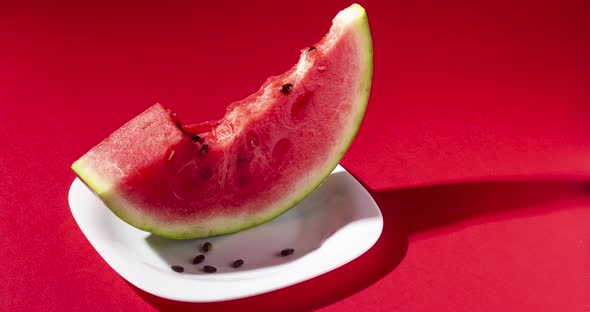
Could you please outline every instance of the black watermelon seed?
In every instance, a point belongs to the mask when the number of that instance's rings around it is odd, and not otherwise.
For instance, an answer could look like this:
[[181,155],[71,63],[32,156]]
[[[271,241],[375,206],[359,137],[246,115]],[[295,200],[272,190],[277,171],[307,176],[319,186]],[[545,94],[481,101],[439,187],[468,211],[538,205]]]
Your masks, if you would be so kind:
[[290,248],[285,248],[287,249],[283,249],[280,253],[280,255],[284,257],[284,256],[288,256],[294,253],[294,249]]
[[197,264],[201,263],[205,260],[205,256],[203,255],[199,255],[195,257],[192,262],[193,264]]
[[310,46],[312,47],[309,47],[307,51],[310,52],[316,50],[316,47],[314,46]]
[[232,263],[232,267],[234,268],[238,268],[242,266],[244,263],[245,262],[241,259],[239,259],[237,260]]
[[171,113],[170,115],[172,119],[176,126],[182,130],[182,125],[176,113]]
[[214,273],[218,270],[214,267],[209,265],[205,265],[203,268],[203,271],[207,273]]
[[184,272],[184,268],[181,266],[177,265],[173,265],[172,267],[171,265],[171,269],[176,272],[179,273],[180,273]]
[[202,248],[204,252],[209,252],[212,248],[212,244],[209,242],[207,242],[203,244]]
[[201,140],[200,136],[196,135],[191,135],[190,137],[192,141],[197,142],[201,142]]
[[204,155],[207,153],[208,149],[208,144],[204,144],[201,147],[200,152],[203,156]]
[[291,92],[292,91],[294,86],[292,85],[294,84],[289,83],[282,85],[281,90],[281,91],[283,94],[287,94]]

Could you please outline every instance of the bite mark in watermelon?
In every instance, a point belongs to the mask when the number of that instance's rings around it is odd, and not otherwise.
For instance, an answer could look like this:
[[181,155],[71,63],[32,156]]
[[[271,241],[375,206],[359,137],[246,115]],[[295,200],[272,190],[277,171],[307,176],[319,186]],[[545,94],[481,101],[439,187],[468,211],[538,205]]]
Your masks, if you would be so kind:
[[261,224],[278,216],[299,202],[325,180],[336,166],[354,139],[364,115],[369,96],[372,73],[372,42],[365,10],[359,5],[355,4],[340,12],[335,18],[329,32],[320,42],[302,51],[299,62],[284,74],[268,78],[258,91],[245,99],[231,104],[222,119],[191,125],[182,125],[173,113],[160,104],[155,104],[117,130],[74,163],[71,168],[105,203],[120,218],[135,227],[162,236],[180,239],[197,238],[236,232]]

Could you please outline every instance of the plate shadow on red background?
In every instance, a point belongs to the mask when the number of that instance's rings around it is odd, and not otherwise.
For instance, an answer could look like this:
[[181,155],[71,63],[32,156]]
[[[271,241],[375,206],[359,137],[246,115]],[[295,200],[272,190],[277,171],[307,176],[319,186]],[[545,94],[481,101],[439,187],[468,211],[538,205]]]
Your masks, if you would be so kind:
[[[196,310],[203,311],[213,310],[218,311],[240,310],[265,311],[306,311],[323,307],[359,292],[375,283],[398,267],[404,258],[413,241],[457,231],[473,225],[504,220],[511,218],[522,218],[547,213],[565,207],[556,203],[587,203],[590,198],[590,183],[578,181],[511,181],[509,182],[480,182],[421,187],[393,190],[371,191],[372,195],[380,206],[384,220],[384,231],[377,243],[366,253],[350,263],[333,271],[303,283],[268,293],[252,297],[230,301],[210,303],[189,303],[173,301],[157,297],[130,285],[140,296],[153,306],[162,311]],[[295,302],[290,298],[303,298]],[[278,303],[285,304],[279,307]]]

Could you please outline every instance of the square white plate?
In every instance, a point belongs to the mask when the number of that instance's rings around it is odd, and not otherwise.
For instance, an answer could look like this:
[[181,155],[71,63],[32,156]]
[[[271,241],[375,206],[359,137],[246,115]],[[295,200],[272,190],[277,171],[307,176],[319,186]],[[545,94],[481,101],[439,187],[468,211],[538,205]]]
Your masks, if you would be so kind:
[[[342,167],[338,166],[324,183],[295,207],[279,217],[263,225],[234,234],[202,239],[176,241],[159,237],[132,227],[115,216],[92,191],[77,179],[72,183],[69,194],[69,203],[73,216],[84,234],[96,250],[115,271],[132,284],[149,293],[168,299],[190,302],[209,302],[236,299],[255,295],[279,289],[307,280],[335,269],[351,261],[364,253],[379,239],[383,226],[382,215],[376,203],[365,189]],[[203,263],[195,265],[191,261],[198,254],[205,254],[206,259]],[[217,272],[212,274],[204,273],[202,267],[208,264],[217,268]],[[296,252],[283,258],[278,254],[285,248],[293,248]],[[211,242],[213,246],[211,251],[204,253],[200,249],[204,242]],[[244,259],[244,265],[237,269],[231,267],[232,262],[238,259]],[[177,273],[170,269],[172,265],[180,265],[186,270],[182,273]]]

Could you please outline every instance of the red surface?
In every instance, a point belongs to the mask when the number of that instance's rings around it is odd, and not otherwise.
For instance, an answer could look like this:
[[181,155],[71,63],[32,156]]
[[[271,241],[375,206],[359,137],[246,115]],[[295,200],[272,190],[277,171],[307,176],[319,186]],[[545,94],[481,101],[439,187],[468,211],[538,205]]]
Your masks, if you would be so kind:
[[143,311],[183,309],[280,311],[320,309],[324,311],[588,311],[590,307],[590,27],[590,5],[585,1],[432,1],[366,2],[373,34],[375,54],[374,84],[366,119],[343,164],[373,190],[385,217],[384,234],[375,247],[354,262],[314,280],[272,293],[233,302],[188,305],[156,298],[135,288],[118,276],[95,252],[75,224],[67,205],[67,192],[74,175],[69,168],[71,163],[121,124],[158,100],[174,108],[187,122],[221,117],[225,104],[254,92],[267,76],[285,71],[297,60],[298,50],[320,39],[334,14],[349,3],[330,1],[181,4],[119,2],[31,4],[0,3],[0,23],[0,260],[0,311]]

